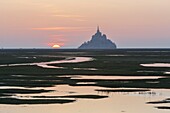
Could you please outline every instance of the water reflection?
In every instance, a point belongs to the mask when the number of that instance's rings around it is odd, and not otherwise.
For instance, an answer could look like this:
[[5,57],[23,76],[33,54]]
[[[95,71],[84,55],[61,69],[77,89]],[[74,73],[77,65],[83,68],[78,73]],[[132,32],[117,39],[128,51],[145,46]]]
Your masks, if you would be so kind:
[[153,63],[151,64],[140,64],[141,66],[148,67],[170,67],[170,64],[168,63]]
[[[162,99],[165,98],[161,95],[162,96],[156,95],[157,96],[152,96],[149,98],[145,95],[149,95],[148,94],[130,93],[110,93],[112,94],[103,93],[95,91],[95,89],[100,88],[102,87],[87,86],[83,87],[78,86],[74,87],[67,85],[56,85],[55,87],[47,88],[48,89],[52,90],[56,90],[55,92],[40,94],[36,94],[39,96],[46,95],[47,96],[65,95],[69,93],[70,92],[75,92],[71,95],[80,94],[84,94],[109,95],[109,98],[100,99],[96,100],[82,99],[78,99],[78,101],[74,103],[72,103],[61,105],[35,105],[34,106],[30,105],[26,105],[28,107],[22,107],[25,106],[25,105],[19,106],[1,105],[0,110],[3,111],[10,113],[36,113],[46,113],[47,111],[50,113],[56,113],[56,111],[59,113],[70,113],[70,111],[76,113],[101,113],[105,112],[112,113],[112,112],[117,113],[122,113],[122,111],[126,112],[127,113],[141,113],[145,112],[154,113],[163,113],[167,111],[164,111],[155,109],[150,105],[146,105],[145,102]],[[32,96],[34,95],[29,95]]]
[[94,68],[72,68],[75,70],[88,70],[95,71],[99,69]]
[[95,80],[93,79],[104,80],[128,80],[126,79],[131,80],[139,80],[142,79],[140,80],[145,79],[152,79],[165,78],[162,76],[111,76],[105,75],[107,76],[97,75],[89,75],[91,76],[87,75],[68,75],[64,76],[61,77],[71,77],[73,79],[88,79]]
[[[164,99],[170,95],[170,91],[167,89],[161,90],[163,89],[152,89],[144,88],[146,89],[136,88],[107,88],[103,87],[95,86],[96,82],[77,82],[77,84],[87,85],[85,86],[71,86],[67,84],[60,85],[56,85],[53,87],[47,87],[42,89],[45,90],[52,90],[52,92],[47,92],[31,94],[18,94],[12,95],[12,97],[20,99],[35,100],[40,100],[41,102],[47,99],[66,99],[65,101],[69,99],[73,100],[74,103],[69,103],[62,105],[55,104],[47,105],[27,105],[25,104],[20,106],[2,105],[0,106],[5,106],[6,108],[7,109],[0,107],[0,110],[4,110],[9,113],[21,113],[23,112],[23,106],[27,106],[25,110],[27,110],[32,113],[46,113],[46,111],[40,111],[40,109],[44,109],[44,107],[49,110],[48,111],[48,112],[53,113],[57,111],[60,113],[70,113],[70,111],[74,112],[75,113],[91,113],[98,112],[96,113],[110,112],[108,113],[113,112],[120,113],[123,111],[129,113],[141,113],[145,112],[154,113],[162,113],[165,111],[157,111],[159,110],[153,108],[153,105],[146,105],[145,103],[147,102]],[[105,75],[101,76],[96,75],[92,76],[84,75],[68,75],[66,76],[60,76],[63,77],[71,77],[71,79],[94,79],[107,80],[105,79],[115,80],[120,79],[118,80],[130,79],[128,80],[135,79],[154,79],[163,78],[159,76],[103,76]],[[14,89],[22,89],[22,87],[13,87],[13,88],[9,86],[2,88],[3,89],[7,88]],[[21,75],[13,75],[13,77],[24,77]],[[35,89],[39,90],[42,88],[37,88]],[[106,91],[103,90],[110,90],[110,92]],[[107,96],[110,98],[102,98],[105,97]],[[94,84],[91,87],[90,84]],[[94,100],[93,98],[99,98]],[[29,88],[23,88],[26,89],[31,89]],[[101,91],[98,90],[100,89]],[[98,97],[103,97],[101,98]],[[18,109],[16,110],[13,109]],[[13,112],[11,111],[14,110]]]
[[34,65],[36,65],[43,68],[53,68],[51,69],[58,68],[63,68],[65,67],[51,66],[50,65],[50,64],[54,64],[69,63],[77,63],[90,61],[95,60],[93,58],[89,57],[70,57],[68,58],[64,59],[66,60],[61,60],[57,61],[59,60],[55,61],[44,62],[34,63],[26,63],[14,64],[10,64],[0,65],[0,67],[4,67],[19,66]]

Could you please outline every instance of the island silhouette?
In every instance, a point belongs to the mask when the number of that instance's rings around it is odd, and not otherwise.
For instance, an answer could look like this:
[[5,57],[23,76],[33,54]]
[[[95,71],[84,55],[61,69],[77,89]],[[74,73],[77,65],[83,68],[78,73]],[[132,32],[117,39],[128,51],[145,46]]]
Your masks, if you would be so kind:
[[104,33],[103,35],[102,32],[101,33],[98,25],[97,29],[97,33],[96,31],[95,35],[93,35],[90,41],[85,42],[79,47],[77,48],[80,49],[116,49],[117,48],[116,44],[109,39],[107,37]]

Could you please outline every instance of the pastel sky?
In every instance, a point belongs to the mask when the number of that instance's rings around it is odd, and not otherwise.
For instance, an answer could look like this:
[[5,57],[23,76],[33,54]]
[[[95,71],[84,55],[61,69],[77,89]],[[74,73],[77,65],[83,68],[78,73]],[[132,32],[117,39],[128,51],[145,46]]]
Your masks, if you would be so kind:
[[119,48],[170,48],[170,0],[0,0],[0,47],[9,48],[7,47],[22,48],[51,47],[52,45],[57,44],[64,48],[75,48],[85,41],[89,40],[96,31],[97,24],[99,25],[102,32],[106,34],[108,38],[115,42]]

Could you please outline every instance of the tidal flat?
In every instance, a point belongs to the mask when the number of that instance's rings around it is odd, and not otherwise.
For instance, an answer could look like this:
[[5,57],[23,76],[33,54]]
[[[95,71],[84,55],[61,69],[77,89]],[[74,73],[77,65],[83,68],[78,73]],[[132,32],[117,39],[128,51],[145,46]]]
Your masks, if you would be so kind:
[[[154,113],[160,113],[169,112],[169,108],[170,82],[170,77],[168,73],[170,69],[169,67],[151,67],[143,66],[144,64],[165,63],[170,63],[170,49],[128,49],[106,50],[97,50],[57,49],[1,49],[0,54],[0,110],[6,110],[10,113],[20,113],[24,106],[31,109],[33,106],[32,113],[40,113],[40,109],[44,107],[49,107],[49,112],[52,113],[56,110],[58,110],[62,113],[70,113],[70,109],[72,109],[74,113],[79,113],[80,110],[83,113],[99,113],[103,111],[120,113],[124,111],[128,113],[136,113],[134,112],[143,113],[144,107],[147,112]],[[100,108],[100,112],[96,109],[89,111],[85,106],[91,105],[92,103],[96,105],[96,108]],[[132,102],[134,109],[128,106],[128,101]],[[16,108],[21,110],[19,111],[11,111]],[[112,109],[113,105],[118,109]],[[80,106],[79,108],[74,106]],[[139,110],[135,109],[139,107]],[[1,107],[5,106],[5,108]]]

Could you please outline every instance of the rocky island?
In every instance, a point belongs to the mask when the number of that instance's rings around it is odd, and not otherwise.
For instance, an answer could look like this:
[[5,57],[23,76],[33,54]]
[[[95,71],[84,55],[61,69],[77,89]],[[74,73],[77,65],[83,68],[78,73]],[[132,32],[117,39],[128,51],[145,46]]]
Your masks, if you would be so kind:
[[77,48],[79,49],[116,49],[117,48],[115,43],[112,42],[112,41],[108,39],[106,35],[101,33],[99,29],[99,26],[97,29],[97,33],[96,31],[95,35],[93,35],[91,40],[83,43],[80,47]]

